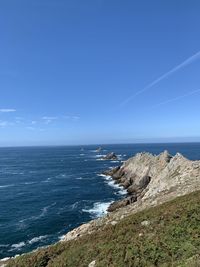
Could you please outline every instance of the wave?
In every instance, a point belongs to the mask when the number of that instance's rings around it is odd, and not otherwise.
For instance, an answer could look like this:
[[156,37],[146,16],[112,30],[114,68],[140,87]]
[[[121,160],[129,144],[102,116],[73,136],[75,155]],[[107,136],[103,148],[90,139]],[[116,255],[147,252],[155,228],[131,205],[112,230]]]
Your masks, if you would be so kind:
[[46,183],[50,182],[51,178],[47,178],[47,179],[41,182]]
[[23,182],[25,183],[20,183],[26,185],[31,185],[37,183],[35,182]]
[[115,182],[112,178],[111,176],[102,174],[97,174],[98,176],[103,177],[106,181],[107,184],[113,188],[119,190],[118,194],[122,195],[126,195],[127,194],[127,190],[124,189],[122,185],[121,187],[120,185],[115,183]]
[[25,242],[18,242],[20,243],[12,244],[11,247],[11,251],[14,250],[19,250],[26,245]]
[[51,205],[45,206],[45,207],[41,209],[41,213],[38,215],[32,216],[28,218],[20,220],[19,222],[22,226],[24,229],[25,225],[24,222],[29,221],[34,221],[39,219],[45,216],[50,208],[56,205],[56,202],[52,203]]
[[105,180],[112,180],[112,177],[108,175],[101,174],[97,174],[97,176],[103,177]]
[[112,188],[117,189],[119,190],[118,194],[122,195],[126,195],[127,194],[127,190],[125,190],[123,186],[119,186],[121,185],[115,183],[112,179],[111,182],[110,180],[107,184],[112,187]]
[[106,156],[106,154],[97,154],[99,155],[95,155],[94,157],[99,158],[101,158]]
[[47,238],[49,236],[47,235],[42,235],[44,236],[35,237],[30,240],[27,241],[28,244],[33,244],[43,240]]
[[107,213],[107,210],[110,205],[113,201],[109,202],[98,202],[94,203],[93,208],[87,209],[82,209],[83,212],[86,212],[91,214],[93,218],[101,217]]
[[59,240],[62,241],[64,241],[66,236],[67,235],[61,235],[63,236],[59,236]]
[[77,209],[78,205],[79,205],[79,201],[76,202],[70,205],[69,206],[71,210]]
[[76,180],[82,180],[84,178],[82,177],[77,177]]
[[33,245],[31,244],[37,243],[47,238],[48,236],[49,235],[45,235],[41,236],[35,237],[27,241],[22,241],[18,243],[14,244],[12,244],[10,250],[8,251],[19,251],[24,247],[28,245]]
[[9,184],[7,185],[2,185],[1,184],[0,189],[2,188],[6,188],[11,187],[16,185],[14,184]]

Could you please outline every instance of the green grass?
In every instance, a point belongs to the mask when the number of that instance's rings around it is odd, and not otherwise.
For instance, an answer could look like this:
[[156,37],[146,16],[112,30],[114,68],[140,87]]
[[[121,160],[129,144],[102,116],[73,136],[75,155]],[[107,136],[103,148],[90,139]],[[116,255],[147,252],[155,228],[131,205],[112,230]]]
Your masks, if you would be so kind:
[[[58,244],[17,258],[9,262],[8,267],[47,267],[68,267],[87,267],[90,262],[96,260],[96,267],[151,267],[155,266],[164,267],[171,266],[176,267],[200,267],[200,193],[198,190],[197,192],[181,197],[157,207],[146,210],[129,216],[124,219],[118,224],[114,226],[110,225],[106,226],[102,230],[73,241]],[[145,220],[149,221],[149,226],[144,226],[140,223]]]

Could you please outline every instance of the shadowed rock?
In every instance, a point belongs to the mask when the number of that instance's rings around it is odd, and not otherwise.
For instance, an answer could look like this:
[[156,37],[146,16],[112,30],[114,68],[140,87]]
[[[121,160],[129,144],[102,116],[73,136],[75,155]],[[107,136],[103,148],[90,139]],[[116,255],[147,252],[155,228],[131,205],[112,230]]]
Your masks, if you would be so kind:
[[110,153],[109,153],[105,156],[102,158],[105,160],[117,160],[118,159],[117,155],[113,152],[112,152]]
[[[119,208],[130,204],[134,202],[139,198],[144,196],[146,189],[151,181],[152,177],[158,173],[170,163],[172,157],[166,150],[158,156],[155,156],[149,153],[140,153],[136,154],[136,156],[131,158],[122,164],[122,166],[119,166],[105,172],[103,173],[110,176],[116,181],[114,182],[122,186],[126,189],[129,196],[124,199],[112,204],[108,209],[108,211],[113,211]],[[134,198],[130,200],[130,197]]]

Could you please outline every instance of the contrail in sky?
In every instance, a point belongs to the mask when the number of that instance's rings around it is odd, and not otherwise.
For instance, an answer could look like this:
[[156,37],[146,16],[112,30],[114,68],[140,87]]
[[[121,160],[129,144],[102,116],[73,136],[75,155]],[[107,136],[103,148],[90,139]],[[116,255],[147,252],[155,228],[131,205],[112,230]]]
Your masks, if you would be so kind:
[[123,106],[133,99],[138,95],[139,95],[148,90],[158,83],[171,75],[181,69],[192,63],[196,60],[200,59],[200,51],[198,51],[198,52],[184,61],[180,64],[173,68],[169,71],[158,78],[151,83],[149,84],[141,90],[132,95],[128,98],[121,102],[120,106]]
[[200,92],[200,89],[198,89],[187,93],[183,95],[178,96],[174,98],[169,99],[167,100],[154,105],[155,106],[150,107],[152,108],[155,108],[160,106],[163,105],[167,104],[171,102],[173,102],[186,97],[193,95]]

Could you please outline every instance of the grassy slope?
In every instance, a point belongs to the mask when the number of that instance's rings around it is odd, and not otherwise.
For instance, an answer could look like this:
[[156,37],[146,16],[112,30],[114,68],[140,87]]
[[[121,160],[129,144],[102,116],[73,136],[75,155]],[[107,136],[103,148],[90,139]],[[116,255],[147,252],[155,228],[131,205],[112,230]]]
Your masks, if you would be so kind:
[[[52,267],[62,267],[66,266],[73,267],[87,267],[91,261],[96,260],[96,267],[104,267],[108,266],[117,267],[129,267],[136,266],[140,267],[157,266],[161,267],[172,266],[196,267],[200,265],[200,258],[198,254],[200,251],[200,191],[181,197],[157,207],[132,215],[124,219],[118,224],[114,226],[109,225],[100,231],[90,235],[83,237],[76,241],[72,241],[64,243],[60,243],[45,249],[19,257],[15,261],[11,261],[8,266],[22,267],[41,267],[45,266]],[[148,220],[150,224],[146,227],[140,223],[145,220]]]

